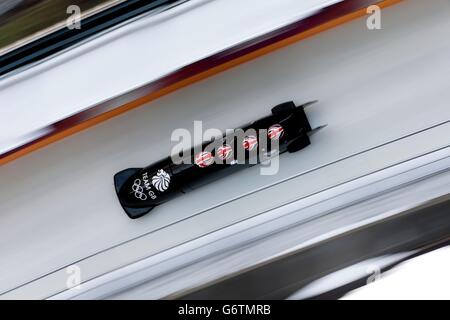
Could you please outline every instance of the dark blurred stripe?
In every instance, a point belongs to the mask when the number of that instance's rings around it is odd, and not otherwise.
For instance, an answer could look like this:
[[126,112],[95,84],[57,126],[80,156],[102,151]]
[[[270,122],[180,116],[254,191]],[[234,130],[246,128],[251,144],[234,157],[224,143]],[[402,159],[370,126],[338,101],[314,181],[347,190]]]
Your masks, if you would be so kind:
[[0,57],[0,76],[4,75],[16,69],[39,61],[83,41],[96,34],[142,14],[174,3],[180,0],[154,0],[150,1],[138,0],[132,0],[121,3],[82,20],[82,29],[73,29],[63,28],[5,54]]
[[[406,211],[393,217],[362,227],[299,251],[289,254],[256,268],[227,279],[199,289],[184,295],[180,299],[284,299],[316,280],[336,271],[366,260],[382,256],[419,250],[413,257],[448,244],[450,235],[450,196],[447,195],[414,209]],[[347,292],[365,284],[365,278],[338,287],[315,298],[328,299],[338,298]],[[392,265],[383,270],[389,269]]]

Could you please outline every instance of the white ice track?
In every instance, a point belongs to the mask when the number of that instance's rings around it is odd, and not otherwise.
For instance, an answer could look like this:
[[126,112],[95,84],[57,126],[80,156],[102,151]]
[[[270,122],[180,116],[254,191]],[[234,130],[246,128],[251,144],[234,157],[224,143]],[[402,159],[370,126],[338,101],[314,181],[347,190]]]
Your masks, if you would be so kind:
[[[9,292],[2,297],[23,297],[44,298],[66,289],[66,266],[76,262],[82,269],[83,280],[87,280],[116,268],[262,212],[273,207],[450,144],[450,115],[450,37],[450,2],[443,0],[428,1],[410,0],[385,10],[382,16],[383,30],[367,31],[365,19],[359,19],[189,87],[61,141],[0,168],[0,292]],[[144,218],[133,221],[127,218],[116,199],[112,178],[114,173],[125,168],[144,166],[167,155],[171,149],[170,134],[176,128],[192,128],[192,120],[203,120],[204,127],[233,128],[268,113],[273,105],[292,98],[298,103],[320,98],[320,103],[307,112],[314,126],[327,123],[328,127],[313,137],[311,146],[299,153],[282,156],[280,173],[275,176],[259,176],[257,167],[241,172],[165,204]],[[335,161],[440,123],[444,124],[357,156],[340,161]],[[261,188],[326,164],[330,165],[268,189],[254,192]]]

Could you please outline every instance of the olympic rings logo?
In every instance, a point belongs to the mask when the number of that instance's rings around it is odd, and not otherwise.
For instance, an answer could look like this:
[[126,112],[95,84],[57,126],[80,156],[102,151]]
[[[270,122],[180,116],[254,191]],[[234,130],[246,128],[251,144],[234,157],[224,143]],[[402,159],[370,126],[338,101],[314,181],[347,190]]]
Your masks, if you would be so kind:
[[143,201],[147,200],[148,196],[144,193],[144,189],[141,185],[141,181],[140,179],[136,179],[133,184],[132,189],[134,193],[136,198],[141,200]]

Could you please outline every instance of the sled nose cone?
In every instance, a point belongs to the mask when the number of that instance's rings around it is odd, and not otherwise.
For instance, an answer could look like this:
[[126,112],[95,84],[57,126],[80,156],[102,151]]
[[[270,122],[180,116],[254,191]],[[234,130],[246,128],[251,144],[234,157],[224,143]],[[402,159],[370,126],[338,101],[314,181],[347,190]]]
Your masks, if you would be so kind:
[[136,219],[141,217],[145,215],[151,211],[155,206],[152,206],[136,208],[128,206],[125,200],[122,195],[123,193],[122,189],[128,180],[136,173],[142,169],[136,168],[128,169],[122,171],[118,173],[114,176],[114,182],[116,193],[119,199],[121,205],[124,210],[128,216],[132,219]]

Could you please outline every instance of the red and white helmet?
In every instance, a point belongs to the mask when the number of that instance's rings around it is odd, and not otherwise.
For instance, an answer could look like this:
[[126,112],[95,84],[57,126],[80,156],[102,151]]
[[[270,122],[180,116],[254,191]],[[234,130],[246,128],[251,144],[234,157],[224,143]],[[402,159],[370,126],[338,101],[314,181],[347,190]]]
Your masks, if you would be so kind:
[[196,165],[200,167],[200,168],[204,168],[210,166],[214,161],[214,159],[211,152],[201,152],[196,155],[194,160]]
[[227,144],[224,144],[224,145],[218,148],[217,151],[217,157],[222,160],[226,160],[230,158],[232,156],[233,152],[233,150],[231,146]]
[[251,151],[257,147],[258,143],[257,137],[253,136],[248,136],[244,138],[243,143],[243,148],[249,151]]
[[268,131],[268,135],[269,139],[274,140],[278,140],[283,136],[284,132],[284,130],[282,126],[278,124],[271,126]]

